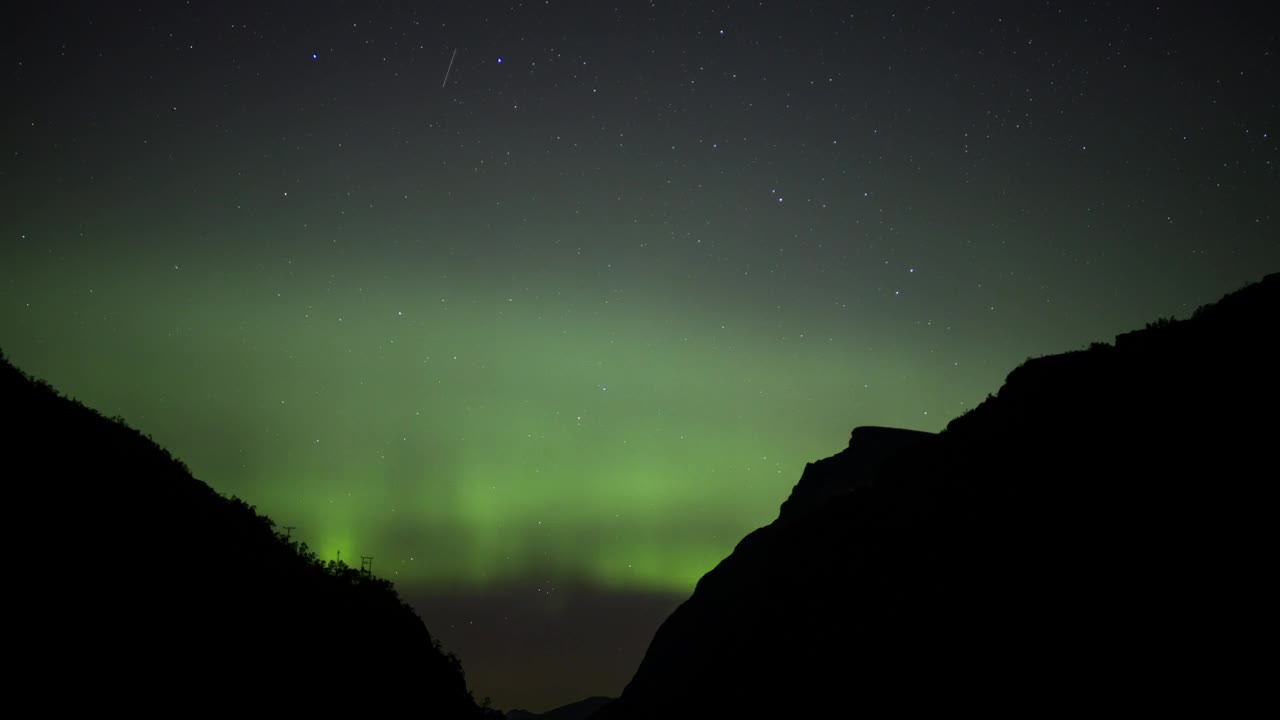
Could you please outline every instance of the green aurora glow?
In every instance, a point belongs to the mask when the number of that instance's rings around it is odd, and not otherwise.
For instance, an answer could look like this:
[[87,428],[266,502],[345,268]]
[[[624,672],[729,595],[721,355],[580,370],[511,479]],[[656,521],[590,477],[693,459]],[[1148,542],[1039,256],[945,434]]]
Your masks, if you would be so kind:
[[[814,322],[816,340],[782,337],[748,316],[724,327],[711,313],[661,298],[629,299],[605,294],[589,312],[575,312],[581,303],[523,288],[499,294],[469,290],[464,283],[399,280],[378,290],[330,291],[299,262],[283,260],[293,291],[278,297],[257,273],[183,263],[158,269],[152,279],[86,262],[82,292],[63,292],[70,259],[5,287],[10,307],[22,298],[18,321],[37,341],[14,348],[13,357],[91,405],[124,417],[173,451],[220,491],[248,498],[326,557],[375,555],[381,573],[423,584],[483,586],[512,581],[585,581],[604,586],[686,591],[751,528],[768,522],[806,461],[838,449],[851,425],[871,421],[936,428],[973,394],[927,384],[910,405],[901,401],[913,369],[889,366]],[[87,353],[61,353],[69,345],[94,349]]]
[[[935,430],[991,393],[1028,356],[1072,350],[1216,299],[1278,266],[1275,38],[1240,10],[1124,4],[1087,12],[1049,4],[952,10],[898,3],[573,4],[472,4],[330,3],[293,14],[265,2],[49,5],[10,31],[0,173],[0,346],[18,367],[152,436],[219,492],[243,497],[325,558],[369,555],[464,662],[475,684],[505,707],[551,705],[622,689],[660,618],[749,531],[772,520],[807,463],[840,451],[858,424]],[[573,618],[539,614],[549,588],[579,588]]]
[[611,291],[567,267],[563,276],[493,288],[493,279],[393,267],[335,284],[332,266],[281,256],[254,261],[187,258],[165,265],[143,258],[19,258],[28,273],[4,285],[9,337],[31,338],[12,346],[12,357],[92,406],[123,416],[180,457],[219,491],[247,498],[325,557],[373,555],[380,573],[417,586],[482,587],[514,582],[587,583],[607,587],[685,592],[749,530],[770,521],[806,462],[838,451],[855,424],[880,424],[935,430],[998,386],[1002,373],[1028,354],[1061,349],[1062,341],[1032,339],[1021,352],[960,345],[944,355],[939,351],[955,330],[929,322],[894,327],[868,312],[807,316],[811,301],[801,296],[793,309],[770,299],[733,309],[682,301],[672,293]]

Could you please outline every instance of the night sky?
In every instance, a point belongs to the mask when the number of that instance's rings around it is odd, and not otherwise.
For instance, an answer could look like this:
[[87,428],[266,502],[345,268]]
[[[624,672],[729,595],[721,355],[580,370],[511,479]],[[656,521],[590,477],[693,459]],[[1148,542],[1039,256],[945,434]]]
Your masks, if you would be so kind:
[[44,3],[4,22],[4,125],[0,162],[0,346],[19,367],[155,437],[218,491],[247,499],[326,558],[370,555],[448,648],[460,654],[476,697],[537,710],[623,689],[659,623],[747,531],[771,521],[807,462],[839,452],[854,425],[877,424],[935,431],[997,389],[1006,373],[1029,356],[1075,349],[1200,305],[1280,267],[1277,24],[1241,3],[1059,2],[872,2],[313,2]]

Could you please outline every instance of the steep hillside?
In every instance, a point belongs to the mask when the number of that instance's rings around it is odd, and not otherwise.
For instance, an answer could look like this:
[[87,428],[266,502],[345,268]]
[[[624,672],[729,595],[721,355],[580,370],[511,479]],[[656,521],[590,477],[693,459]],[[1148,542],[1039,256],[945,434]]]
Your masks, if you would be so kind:
[[507,711],[506,720],[581,720],[591,716],[595,711],[613,701],[613,699],[601,696],[595,696],[547,711],[540,714],[518,709]]
[[810,465],[775,522],[748,535],[658,630],[639,669],[619,700],[594,715],[598,718],[821,716],[910,709],[1033,712],[1061,709],[1217,709],[1243,703],[1265,684],[1253,650],[1271,645],[1274,596],[1268,578],[1277,399],[1276,317],[1280,307],[1280,275],[1271,275],[1180,322],[1164,320],[1083,351],[1030,360],[1012,372],[998,393],[936,435],[856,429],[847,451]]
[[0,413],[4,418],[0,447],[3,456],[11,570],[8,596],[15,607],[6,644],[20,679],[44,690],[70,689],[58,702],[121,708],[163,704],[178,696],[189,702],[250,698],[299,708],[331,705],[359,697],[362,704],[408,705],[427,717],[483,717],[467,689],[459,659],[444,652],[390,583],[336,563],[322,563],[303,546],[287,542],[268,519],[240,500],[221,497],[163,449],[119,420],[109,419],[21,373],[0,355]]

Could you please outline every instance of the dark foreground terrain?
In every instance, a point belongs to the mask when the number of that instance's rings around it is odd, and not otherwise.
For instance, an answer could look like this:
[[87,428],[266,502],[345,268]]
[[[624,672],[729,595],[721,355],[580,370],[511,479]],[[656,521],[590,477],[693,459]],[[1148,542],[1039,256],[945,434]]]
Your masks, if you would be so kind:
[[1274,641],[1271,534],[1277,446],[1277,319],[1280,315],[1280,275],[1270,275],[1181,321],[1163,320],[1089,349],[1030,360],[1012,372],[997,393],[935,435],[880,428],[856,428],[847,450],[809,465],[775,522],[748,535],[657,631],[645,658],[621,698],[593,718],[732,717],[845,717],[855,713],[913,710],[1043,713],[1060,709],[1220,711],[1243,707],[1265,686],[1264,656]]
[[212,704],[253,702],[276,708],[405,707],[424,717],[485,717],[469,693],[459,659],[443,650],[390,583],[335,562],[322,562],[242,501],[221,496],[192,476],[185,465],[139,432],[61,395],[19,371],[0,355],[0,413],[4,418],[1,445],[10,549],[17,562],[7,584],[11,607],[5,650],[16,673],[13,686],[42,707],[160,709],[182,716]]

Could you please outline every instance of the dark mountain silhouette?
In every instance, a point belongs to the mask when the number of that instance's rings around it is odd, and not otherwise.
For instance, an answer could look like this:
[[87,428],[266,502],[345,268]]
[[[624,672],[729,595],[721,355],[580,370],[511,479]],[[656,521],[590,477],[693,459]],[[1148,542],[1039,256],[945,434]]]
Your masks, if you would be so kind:
[[506,720],[584,720],[594,714],[597,710],[613,701],[613,698],[595,696],[560,707],[540,714],[518,709],[506,712]]
[[832,498],[873,484],[880,465],[893,455],[916,446],[931,437],[931,433],[883,427],[860,427],[854,429],[847,449],[838,455],[808,464],[788,499],[780,507],[779,521],[785,523],[805,516],[808,512],[820,507]]
[[[443,651],[414,612],[401,601],[391,583],[334,562],[322,562],[303,545],[287,541],[270,520],[239,499],[223,497],[192,476],[184,464],[121,420],[109,419],[20,372],[0,355],[0,413],[4,418],[2,441],[11,568],[7,594],[11,606],[6,648],[10,664],[38,702],[87,703],[97,707],[144,707],[182,698],[180,707],[245,698],[302,709],[357,703],[365,708],[388,704],[409,708],[426,717],[502,717],[475,705],[457,657]],[[49,686],[66,690],[51,697]]]
[[619,700],[596,713],[595,718],[847,716],[859,712],[929,710],[1035,713],[1057,710],[1228,710],[1270,684],[1257,653],[1273,647],[1272,487],[1276,474],[1277,320],[1280,315],[1280,275],[1272,274],[1181,321],[1162,320],[1087,350],[1029,360],[1010,374],[999,392],[934,435],[859,427],[844,452],[809,465],[776,521],[747,535],[657,631],[643,661]]

